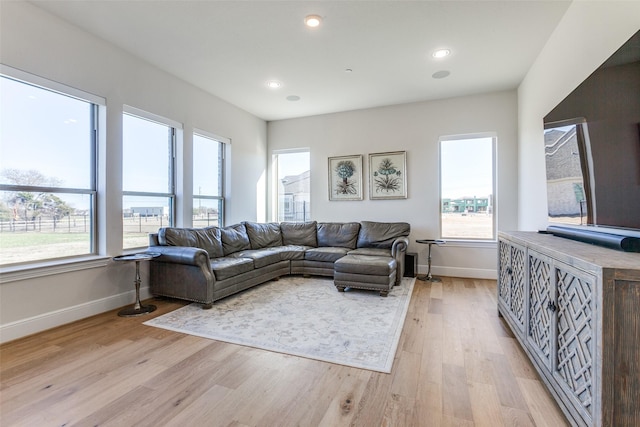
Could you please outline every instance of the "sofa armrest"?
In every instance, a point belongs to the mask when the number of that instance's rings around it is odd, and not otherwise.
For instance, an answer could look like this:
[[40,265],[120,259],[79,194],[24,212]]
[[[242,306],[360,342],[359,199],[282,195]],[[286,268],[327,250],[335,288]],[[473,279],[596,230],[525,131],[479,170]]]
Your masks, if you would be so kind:
[[210,270],[209,257],[207,251],[199,248],[182,246],[149,246],[147,252],[159,253],[161,255],[153,260],[163,262],[199,266],[206,266],[207,270]]
[[397,255],[404,253],[408,249],[409,241],[407,237],[399,237],[394,240],[391,250],[392,257],[397,258]]
[[407,250],[409,245],[409,241],[407,237],[399,237],[394,240],[391,250],[392,257],[397,261],[397,266],[396,285],[400,285],[401,282],[404,275],[405,267],[405,254]]

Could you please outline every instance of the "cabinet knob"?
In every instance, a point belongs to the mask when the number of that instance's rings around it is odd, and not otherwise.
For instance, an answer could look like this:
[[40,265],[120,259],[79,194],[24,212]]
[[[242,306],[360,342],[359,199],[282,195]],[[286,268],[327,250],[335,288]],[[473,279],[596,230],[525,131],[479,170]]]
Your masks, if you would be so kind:
[[512,275],[513,270],[512,269],[509,265],[506,269],[506,273],[509,275]]
[[550,311],[555,312],[557,310],[557,306],[556,306],[555,302],[551,301],[549,301],[547,307],[547,309],[552,310]]

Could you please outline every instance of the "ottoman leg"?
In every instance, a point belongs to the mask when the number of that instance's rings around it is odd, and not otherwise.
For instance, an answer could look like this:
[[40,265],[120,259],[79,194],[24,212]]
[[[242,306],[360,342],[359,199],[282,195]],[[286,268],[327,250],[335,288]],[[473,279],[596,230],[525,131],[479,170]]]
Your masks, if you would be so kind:
[[339,292],[343,292],[345,291],[345,287],[343,286],[336,285],[336,287]]
[[386,290],[383,290],[381,291],[380,292],[380,296],[382,297],[386,297],[388,296],[388,292],[390,291]]

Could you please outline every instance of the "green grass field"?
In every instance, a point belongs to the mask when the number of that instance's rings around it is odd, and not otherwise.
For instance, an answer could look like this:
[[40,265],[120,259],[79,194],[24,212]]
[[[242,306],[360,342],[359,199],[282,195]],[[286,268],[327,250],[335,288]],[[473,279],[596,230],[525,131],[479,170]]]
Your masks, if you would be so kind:
[[0,251],[13,248],[37,246],[77,242],[89,242],[89,233],[50,233],[28,232],[6,232],[4,233],[0,233]]
[[[20,232],[5,232],[0,234],[0,265],[19,263],[56,258],[86,255],[90,253],[90,233],[60,233]],[[148,232],[130,233],[124,236],[124,248],[146,247],[148,243]]]

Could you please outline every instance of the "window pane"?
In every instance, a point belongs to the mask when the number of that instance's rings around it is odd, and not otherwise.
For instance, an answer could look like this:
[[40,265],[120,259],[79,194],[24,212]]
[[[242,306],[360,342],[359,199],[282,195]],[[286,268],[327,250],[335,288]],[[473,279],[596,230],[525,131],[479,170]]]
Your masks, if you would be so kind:
[[306,152],[286,153],[282,153],[274,155],[274,161],[277,171],[277,221],[288,221],[301,222],[310,220],[310,154],[307,150]]
[[124,113],[123,120],[123,190],[144,192],[167,193],[172,192],[171,177],[172,156],[171,151],[171,127]]
[[441,237],[453,239],[494,239],[493,204],[493,137],[447,140],[441,140]]
[[[94,173],[96,136],[94,118],[95,104],[6,77],[1,75],[0,82],[0,200],[0,265],[14,264],[73,256],[94,254],[93,234],[95,218],[94,202],[95,180]],[[52,87],[58,87],[52,81]]]
[[91,155],[93,142],[92,133],[92,104],[54,92],[3,77],[0,80],[0,153],[0,184],[14,184],[53,187],[88,189],[93,188]]
[[194,134],[193,143],[193,187],[194,195],[222,196],[222,184],[221,180],[222,162],[222,148],[223,144],[213,139]]
[[123,196],[123,248],[128,249],[148,246],[148,234],[157,232],[160,227],[170,226],[172,222],[171,214],[172,210],[172,198],[168,197],[136,196]]
[[93,227],[92,196],[88,194],[46,193],[1,191],[0,198],[0,265],[88,254],[92,253],[91,239]]
[[193,205],[193,228],[199,228],[213,226],[221,226],[223,225],[221,212],[223,212],[223,201],[219,199],[212,199],[194,198]]

